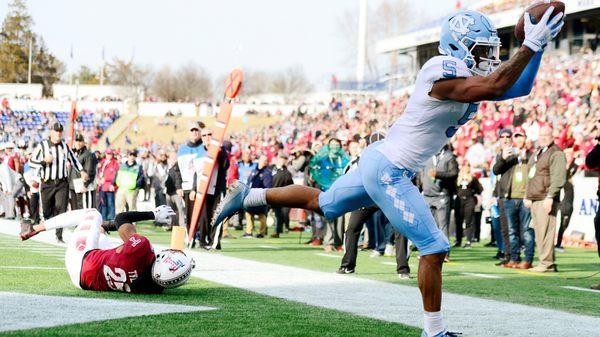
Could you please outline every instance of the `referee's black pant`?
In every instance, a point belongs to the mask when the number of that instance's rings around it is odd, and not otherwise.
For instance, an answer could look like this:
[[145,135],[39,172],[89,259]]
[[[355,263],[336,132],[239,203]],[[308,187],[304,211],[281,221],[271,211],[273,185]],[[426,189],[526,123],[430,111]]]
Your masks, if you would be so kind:
[[222,234],[222,224],[215,226],[211,226],[211,222],[214,214],[214,211],[221,198],[221,193],[214,195],[206,194],[205,203],[200,218],[198,228],[199,228],[200,244],[205,247],[211,247],[215,249],[221,249],[220,242]]
[[[358,241],[363,225],[375,212],[380,209],[376,206],[372,206],[370,207],[364,208],[351,212],[350,218],[348,224],[345,234],[345,253],[342,259],[341,268],[355,269],[358,249]],[[410,269],[408,263],[408,240],[395,230],[395,242],[397,269],[397,274],[410,273]]]
[[[43,215],[45,220],[66,212],[69,201],[69,186],[67,178],[62,180],[46,181],[41,184],[41,196]],[[62,241],[62,228],[58,228],[56,231],[56,238]]]
[[88,191],[81,193],[76,193],[74,190],[70,189],[69,192],[70,197],[69,202],[72,211],[73,210],[91,208],[96,208],[95,197],[95,191]]

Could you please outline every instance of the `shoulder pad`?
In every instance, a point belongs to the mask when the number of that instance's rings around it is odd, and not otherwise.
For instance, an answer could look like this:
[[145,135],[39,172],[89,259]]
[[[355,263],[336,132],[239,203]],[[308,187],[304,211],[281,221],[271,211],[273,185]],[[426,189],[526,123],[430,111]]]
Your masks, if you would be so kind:
[[444,55],[434,57],[424,64],[418,76],[418,81],[422,81],[428,83],[433,83],[440,80],[446,79],[470,77],[472,75],[466,64],[461,60],[451,56],[442,56]]

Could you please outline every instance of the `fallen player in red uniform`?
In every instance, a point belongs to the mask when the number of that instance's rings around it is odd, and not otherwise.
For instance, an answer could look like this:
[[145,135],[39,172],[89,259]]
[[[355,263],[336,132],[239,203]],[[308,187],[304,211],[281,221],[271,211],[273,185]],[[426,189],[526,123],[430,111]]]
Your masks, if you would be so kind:
[[115,217],[115,226],[123,244],[115,248],[102,229],[102,217],[96,209],[85,209],[66,212],[34,226],[29,225],[21,235],[23,241],[43,231],[76,226],[65,254],[65,263],[72,282],[78,287],[85,290],[106,291],[120,291],[136,293],[161,293],[166,288],[179,287],[188,281],[195,262],[181,251],[168,249],[155,253],[148,239],[137,233],[133,223],[138,221],[153,220],[159,223],[168,223],[174,212],[169,206],[160,206],[150,212],[122,212]]

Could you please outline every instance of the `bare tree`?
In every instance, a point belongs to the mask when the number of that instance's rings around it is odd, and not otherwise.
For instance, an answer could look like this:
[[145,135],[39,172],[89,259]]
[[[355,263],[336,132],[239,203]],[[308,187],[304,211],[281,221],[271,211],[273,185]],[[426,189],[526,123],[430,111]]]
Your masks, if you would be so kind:
[[165,65],[159,70],[155,73],[153,79],[151,87],[151,91],[153,95],[157,96],[166,101],[176,101],[178,97],[177,90],[177,86],[174,74],[169,66]]
[[261,70],[251,70],[244,73],[243,93],[248,96],[266,93],[269,92],[272,80],[272,75],[268,72]]
[[152,94],[166,101],[180,101],[189,102],[197,100],[206,100],[212,98],[212,90],[210,77],[205,69],[196,65],[195,63],[190,62],[180,67],[177,71],[173,71],[167,64],[154,74],[151,89]]
[[206,100],[212,98],[213,93],[212,90],[210,77],[207,71],[193,62],[189,62],[179,68],[176,74],[176,82],[177,95],[179,99],[184,101],[199,100]]
[[126,61],[117,57],[111,62],[106,65],[107,81],[111,84],[128,86],[139,87],[146,91],[149,88],[152,81],[152,75],[153,73],[151,68],[147,66],[142,66],[133,62],[134,60]]
[[302,66],[295,65],[289,67],[282,71],[274,75],[271,84],[271,92],[281,94],[285,96],[286,100],[294,99],[312,90],[312,86],[306,75]]

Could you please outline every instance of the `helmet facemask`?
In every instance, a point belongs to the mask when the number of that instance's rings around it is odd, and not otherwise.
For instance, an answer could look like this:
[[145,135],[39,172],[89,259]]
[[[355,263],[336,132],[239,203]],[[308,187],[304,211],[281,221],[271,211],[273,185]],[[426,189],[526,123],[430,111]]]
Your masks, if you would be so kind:
[[482,76],[487,76],[493,73],[499,66],[501,62],[499,57],[500,48],[501,44],[500,40],[497,36],[493,36],[488,39],[479,37],[474,40],[468,37],[464,37],[461,42],[463,48],[464,48],[468,51],[463,60],[474,74]]

